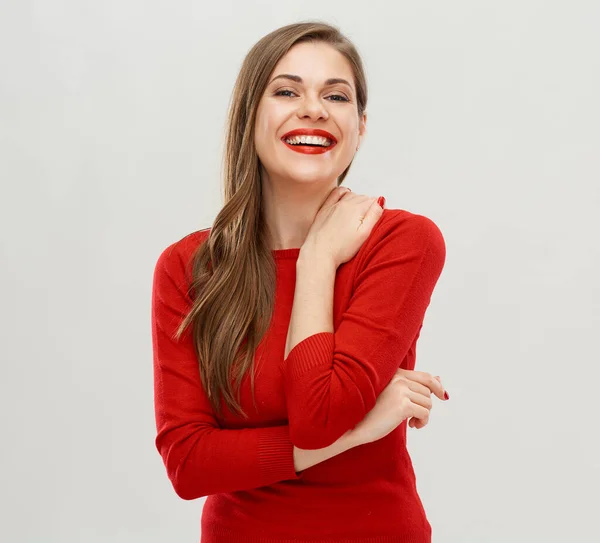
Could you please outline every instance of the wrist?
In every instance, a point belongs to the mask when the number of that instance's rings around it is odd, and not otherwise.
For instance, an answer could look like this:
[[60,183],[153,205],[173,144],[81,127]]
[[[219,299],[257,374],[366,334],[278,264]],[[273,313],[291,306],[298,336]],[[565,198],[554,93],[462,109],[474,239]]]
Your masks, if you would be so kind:
[[295,471],[299,472],[338,455],[360,444],[352,431],[348,431],[331,445],[320,449],[303,449],[293,446],[293,461]]
[[308,267],[312,269],[316,266],[335,271],[338,266],[334,259],[332,254],[325,252],[310,244],[305,244],[301,246],[297,262],[297,267]]
[[357,433],[352,430],[348,430],[344,435],[342,435],[336,443],[340,448],[343,452],[350,449],[362,444],[358,438]]

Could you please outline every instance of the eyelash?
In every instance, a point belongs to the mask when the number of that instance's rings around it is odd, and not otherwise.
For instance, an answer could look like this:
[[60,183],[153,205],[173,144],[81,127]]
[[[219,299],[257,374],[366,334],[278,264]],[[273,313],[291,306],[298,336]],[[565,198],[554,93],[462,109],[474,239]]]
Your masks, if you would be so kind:
[[[342,95],[340,95],[334,94],[327,97],[328,98],[335,96],[343,99],[341,100],[331,100],[334,102],[349,102],[349,99],[348,99]],[[276,92],[275,91],[275,96],[283,96],[283,94],[281,93],[288,92],[296,94],[294,92],[288,89],[283,89]]]

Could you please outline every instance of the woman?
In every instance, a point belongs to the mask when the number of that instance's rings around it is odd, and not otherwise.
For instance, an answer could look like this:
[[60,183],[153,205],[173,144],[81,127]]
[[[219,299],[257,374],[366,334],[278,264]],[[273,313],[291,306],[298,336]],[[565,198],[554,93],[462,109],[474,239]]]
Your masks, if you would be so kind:
[[383,209],[383,200],[354,193],[340,186],[365,133],[367,92],[361,59],[352,44],[331,25],[310,22],[284,26],[261,39],[248,53],[237,80],[230,109],[224,162],[225,204],[211,228],[191,233],[162,251],[154,273],[152,308],[157,446],[177,495],[187,500],[208,496],[202,513],[201,542],[347,541],[430,542],[431,530],[416,490],[414,472],[406,447],[406,425],[421,429],[428,422],[432,393],[442,399],[445,393],[439,378],[414,370],[416,344],[431,294],[444,265],[445,247],[441,232],[429,218],[398,209]]

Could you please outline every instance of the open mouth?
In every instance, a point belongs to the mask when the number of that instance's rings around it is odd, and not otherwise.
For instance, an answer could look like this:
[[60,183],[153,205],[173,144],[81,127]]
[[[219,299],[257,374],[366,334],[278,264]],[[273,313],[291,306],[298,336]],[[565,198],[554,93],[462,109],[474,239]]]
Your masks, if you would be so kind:
[[296,135],[284,136],[281,141],[289,148],[294,151],[306,154],[321,154],[330,151],[337,143],[334,139],[321,135]]
[[321,136],[293,136],[285,139],[285,142],[291,145],[303,145],[323,147],[327,147],[331,146],[333,142],[331,139]]

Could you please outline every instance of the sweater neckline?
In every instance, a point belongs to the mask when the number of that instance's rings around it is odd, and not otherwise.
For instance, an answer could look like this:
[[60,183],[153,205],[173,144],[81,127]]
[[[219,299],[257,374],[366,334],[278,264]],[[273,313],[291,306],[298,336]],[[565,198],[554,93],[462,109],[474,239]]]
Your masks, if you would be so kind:
[[299,246],[298,248],[293,248],[281,249],[271,250],[272,254],[275,259],[291,259],[298,258],[300,250]]

